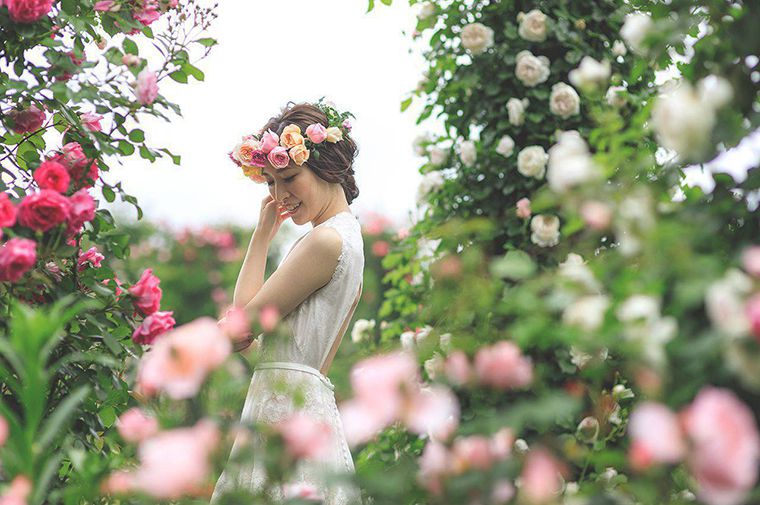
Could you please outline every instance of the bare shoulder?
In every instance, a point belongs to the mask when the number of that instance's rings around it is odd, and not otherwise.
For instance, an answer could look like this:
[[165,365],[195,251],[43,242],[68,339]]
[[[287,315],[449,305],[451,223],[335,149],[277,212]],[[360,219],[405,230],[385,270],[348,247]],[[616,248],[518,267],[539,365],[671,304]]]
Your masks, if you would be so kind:
[[325,260],[334,258],[336,262],[341,252],[343,239],[339,232],[333,228],[329,227],[320,227],[313,230],[304,240],[304,251],[312,255],[316,255]]

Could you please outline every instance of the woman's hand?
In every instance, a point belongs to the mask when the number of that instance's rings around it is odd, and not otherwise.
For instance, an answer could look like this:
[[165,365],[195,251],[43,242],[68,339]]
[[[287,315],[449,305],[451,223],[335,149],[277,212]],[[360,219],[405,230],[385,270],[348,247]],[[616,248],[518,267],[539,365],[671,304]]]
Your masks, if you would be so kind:
[[271,195],[267,195],[262,201],[258,224],[256,230],[263,234],[263,236],[267,238],[267,242],[271,242],[278,231],[282,223],[292,215],[283,209],[280,204]]

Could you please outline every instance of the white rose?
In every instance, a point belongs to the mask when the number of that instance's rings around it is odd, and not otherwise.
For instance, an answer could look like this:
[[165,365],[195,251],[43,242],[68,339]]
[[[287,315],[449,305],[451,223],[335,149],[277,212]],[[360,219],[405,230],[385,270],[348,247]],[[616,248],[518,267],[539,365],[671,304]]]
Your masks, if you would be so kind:
[[466,49],[473,55],[477,55],[484,52],[494,44],[494,33],[492,29],[480,23],[473,23],[464,27],[461,36],[462,46]]
[[471,167],[475,163],[477,156],[477,152],[476,147],[474,141],[469,140],[463,141],[460,145],[460,159],[466,166]]
[[526,98],[522,99],[510,98],[508,101],[506,106],[508,113],[510,123],[515,126],[521,126],[524,122],[524,116],[525,110],[529,104],[529,100]]
[[570,82],[576,87],[584,89],[591,89],[597,86],[605,83],[609,80],[611,72],[610,62],[606,60],[600,62],[589,56],[584,56],[578,68],[570,71],[568,75]]
[[438,189],[443,185],[445,178],[440,170],[435,170],[424,174],[422,179],[418,187],[416,198],[417,203],[420,204],[424,201],[426,195]]
[[700,80],[697,84],[698,94],[701,101],[709,105],[715,109],[718,109],[728,104],[733,97],[733,90],[731,85],[725,78],[714,75],[710,75]]
[[587,331],[595,331],[600,327],[604,319],[605,313],[610,304],[608,297],[601,295],[583,296],[564,309],[563,316],[563,323],[566,325],[576,326]]
[[432,2],[426,1],[421,4],[418,14],[418,19],[421,20],[427,19],[435,14],[435,6]]
[[723,278],[713,283],[707,290],[705,297],[706,312],[714,327],[730,337],[739,337],[746,336],[750,329],[750,324],[745,311],[746,298],[752,290],[752,280],[738,269],[730,269]]
[[580,99],[578,94],[572,87],[565,83],[560,82],[553,85],[550,97],[550,111],[554,114],[559,116],[565,119],[573,115],[579,114],[580,104]]
[[430,163],[436,166],[441,166],[447,161],[448,157],[448,150],[443,149],[439,147],[433,147],[430,152]]
[[529,177],[534,177],[540,180],[544,175],[547,162],[549,157],[542,146],[528,146],[521,150],[518,155],[518,171],[523,175]]
[[688,82],[683,82],[668,90],[665,95],[658,97],[652,113],[652,125],[656,132],[661,145],[666,148],[674,150],[685,160],[699,161],[709,146],[710,136],[716,120],[715,111],[710,103],[702,100]]
[[600,288],[600,285],[593,273],[586,265],[583,257],[576,253],[569,253],[565,261],[559,264],[557,273],[560,277],[579,284],[591,291],[598,292]]
[[660,302],[658,298],[650,295],[645,295],[637,294],[631,296],[625,300],[617,310],[616,313],[617,318],[622,322],[630,323],[635,322],[653,322],[660,318]]
[[535,244],[541,247],[551,247],[559,244],[560,232],[560,222],[558,216],[541,214],[533,217],[531,221],[531,241]]
[[366,339],[375,327],[375,319],[368,320],[364,319],[358,319],[354,324],[351,334],[351,338],[354,343],[358,343]]
[[620,35],[627,45],[635,52],[639,54],[644,54],[645,48],[642,44],[653,24],[652,20],[648,15],[641,13],[627,14],[623,27],[621,28]]
[[550,60],[544,56],[535,56],[530,51],[524,50],[518,53],[516,57],[516,77],[525,85],[529,87],[533,87],[547,80],[550,73]]
[[514,150],[515,144],[513,139],[508,135],[504,135],[500,140],[495,150],[499,154],[505,157],[510,157]]
[[627,89],[623,86],[611,86],[607,91],[606,96],[606,100],[608,104],[614,107],[618,108],[622,107],[626,104],[627,100]]
[[424,362],[424,368],[430,379],[433,380],[443,371],[444,367],[444,361],[442,357],[439,353],[434,353],[433,357],[429,359]]
[[615,57],[620,56],[625,56],[627,53],[627,49],[625,45],[625,43],[620,40],[615,40],[612,46],[612,53]]
[[562,133],[557,144],[550,148],[547,177],[551,189],[558,193],[562,193],[573,187],[597,178],[600,174],[599,167],[593,162],[585,142],[576,131],[568,131]]
[[546,25],[547,16],[539,10],[533,9],[526,14],[521,12],[518,14],[517,19],[520,24],[518,32],[519,36],[526,40],[536,42],[543,42],[546,38],[546,34],[547,30]]

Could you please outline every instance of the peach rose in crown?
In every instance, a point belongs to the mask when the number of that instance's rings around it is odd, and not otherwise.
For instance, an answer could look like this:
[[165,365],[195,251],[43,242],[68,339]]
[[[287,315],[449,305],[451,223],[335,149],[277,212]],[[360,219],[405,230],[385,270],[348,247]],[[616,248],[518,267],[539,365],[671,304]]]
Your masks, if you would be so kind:
[[285,148],[289,149],[298,145],[304,145],[304,139],[301,133],[300,126],[293,124],[286,126],[280,137],[280,145]]
[[254,139],[247,139],[237,146],[236,147],[236,152],[238,160],[242,163],[248,165],[253,165],[252,161],[254,157],[254,152],[261,150],[261,146],[260,142]]
[[343,140],[343,134],[339,127],[331,127],[326,130],[327,135],[326,140],[332,143],[336,143],[339,141]]
[[303,165],[309,158],[310,153],[308,149],[303,145],[297,145],[289,150],[290,157],[292,158],[295,163],[299,166]]

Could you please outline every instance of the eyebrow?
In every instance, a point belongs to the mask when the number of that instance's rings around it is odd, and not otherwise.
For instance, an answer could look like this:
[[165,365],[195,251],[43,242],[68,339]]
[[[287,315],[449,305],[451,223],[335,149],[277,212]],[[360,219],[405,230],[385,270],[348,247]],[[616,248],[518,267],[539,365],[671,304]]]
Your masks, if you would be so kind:
[[[293,171],[298,169],[298,167],[288,167],[290,168],[283,169],[279,171],[280,174]],[[272,179],[272,177],[269,173],[265,172],[263,174],[270,179]]]

